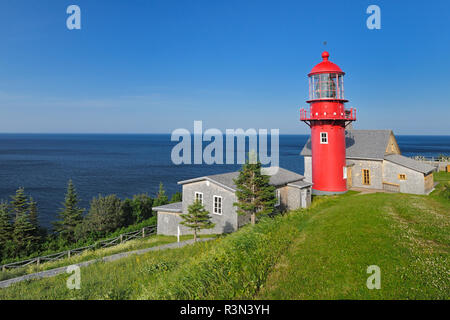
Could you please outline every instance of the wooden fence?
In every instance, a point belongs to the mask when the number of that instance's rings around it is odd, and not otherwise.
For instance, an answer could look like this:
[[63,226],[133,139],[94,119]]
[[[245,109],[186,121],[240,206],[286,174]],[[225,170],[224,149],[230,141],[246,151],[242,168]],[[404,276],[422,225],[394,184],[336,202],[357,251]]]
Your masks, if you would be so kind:
[[433,166],[436,167],[437,171],[445,171],[450,172],[449,170],[450,162],[450,157],[446,156],[436,157],[415,156],[410,158]]
[[145,227],[140,230],[127,233],[121,234],[117,237],[103,240],[101,240],[91,245],[79,248],[69,250],[45,256],[38,257],[3,265],[1,267],[2,272],[3,272],[9,269],[13,269],[20,268],[35,264],[38,266],[42,263],[68,258],[78,255],[88,250],[92,250],[110,247],[123,243],[127,242],[134,239],[147,237],[156,233],[156,225],[152,226]]

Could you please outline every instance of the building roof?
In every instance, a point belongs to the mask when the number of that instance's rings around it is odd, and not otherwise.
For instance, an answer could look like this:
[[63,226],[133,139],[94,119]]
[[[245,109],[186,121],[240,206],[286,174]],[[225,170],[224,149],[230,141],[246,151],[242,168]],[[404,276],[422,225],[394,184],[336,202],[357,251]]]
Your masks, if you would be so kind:
[[387,155],[385,156],[385,160],[419,172],[426,174],[430,173],[436,169],[432,166],[428,164],[420,162],[415,160],[401,155],[395,154],[390,154],[392,155]]
[[172,203],[165,205],[160,206],[152,208],[152,210],[157,211],[173,212],[177,213],[181,213],[182,211],[182,202],[178,202],[176,203]]
[[[383,160],[385,155],[390,136],[393,132],[390,130],[346,130],[346,157],[349,158]],[[311,141],[310,137],[302,150],[300,155],[307,156],[311,156]]]
[[294,182],[288,184],[288,186],[290,186],[302,189],[306,187],[312,186],[313,184],[313,183],[302,180]]
[[[281,168],[263,168],[263,174],[267,174],[270,175],[270,184],[274,186],[279,186],[302,180],[304,179],[304,176],[288,170]],[[240,172],[230,172],[226,173],[213,175],[200,177],[182,181],[178,182],[178,184],[184,184],[196,182],[205,180],[210,181],[219,185],[231,191],[236,191],[236,186],[233,180],[237,178]]]

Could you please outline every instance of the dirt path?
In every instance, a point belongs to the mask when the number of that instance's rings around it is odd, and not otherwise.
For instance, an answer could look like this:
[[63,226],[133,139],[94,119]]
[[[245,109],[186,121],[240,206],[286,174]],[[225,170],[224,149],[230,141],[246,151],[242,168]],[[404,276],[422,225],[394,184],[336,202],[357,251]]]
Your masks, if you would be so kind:
[[[110,262],[114,261],[133,255],[141,255],[151,251],[156,251],[160,250],[173,249],[183,247],[190,244],[193,244],[193,240],[186,240],[179,243],[176,242],[144,249],[136,250],[127,252],[119,253],[101,258],[73,264],[80,267],[85,267],[98,262]],[[6,288],[12,284],[28,280],[40,279],[45,278],[52,277],[66,272],[68,266],[62,267],[30,274],[6,280],[0,282],[0,288]],[[209,241],[215,238],[201,238],[197,241]]]

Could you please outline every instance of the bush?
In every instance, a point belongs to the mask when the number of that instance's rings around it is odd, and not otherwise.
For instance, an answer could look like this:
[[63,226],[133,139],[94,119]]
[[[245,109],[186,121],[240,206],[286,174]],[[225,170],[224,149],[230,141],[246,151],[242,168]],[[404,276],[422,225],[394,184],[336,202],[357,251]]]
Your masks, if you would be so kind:
[[445,199],[450,201],[450,183],[445,183],[442,190],[440,194],[441,197]]
[[123,226],[126,218],[122,209],[122,201],[115,195],[109,195],[105,197],[100,195],[96,198],[93,198],[90,204],[90,209],[88,213],[81,224],[78,225],[75,230],[75,238],[79,240],[92,237],[100,237]]

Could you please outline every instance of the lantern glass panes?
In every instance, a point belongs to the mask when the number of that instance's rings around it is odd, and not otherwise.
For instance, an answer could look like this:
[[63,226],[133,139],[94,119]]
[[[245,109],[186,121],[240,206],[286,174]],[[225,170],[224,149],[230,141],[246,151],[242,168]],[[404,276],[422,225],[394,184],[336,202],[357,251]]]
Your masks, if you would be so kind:
[[310,78],[310,84],[311,88],[310,93],[310,100],[323,99],[344,99],[343,82],[343,75],[334,73],[326,73],[322,74],[312,75]]

